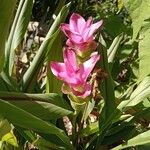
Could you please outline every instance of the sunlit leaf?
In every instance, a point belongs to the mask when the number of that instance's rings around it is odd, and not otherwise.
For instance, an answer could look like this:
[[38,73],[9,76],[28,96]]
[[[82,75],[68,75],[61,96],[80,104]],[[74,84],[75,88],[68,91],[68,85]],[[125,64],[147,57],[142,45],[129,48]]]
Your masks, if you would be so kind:
[[150,130],[147,131],[142,133],[136,136],[124,143],[112,149],[113,150],[117,150],[124,149],[128,147],[136,146],[137,145],[143,145],[149,143],[150,143]]
[[9,132],[10,132],[11,128],[10,123],[7,121],[8,120],[1,117],[0,120],[0,141],[2,137]]
[[0,114],[7,118],[7,119],[15,125],[25,128],[30,129],[38,133],[49,134],[51,135],[52,134],[56,135],[66,146],[69,150],[74,149],[73,148],[68,137],[67,137],[63,131],[52,124],[42,120],[39,118],[17,107],[9,103],[2,100],[0,100]]
[[113,41],[110,47],[107,52],[108,58],[108,63],[112,63],[113,62],[117,51],[121,41],[123,38],[123,34],[121,34],[117,36]]
[[148,77],[145,77],[143,81],[141,82],[133,92],[131,95],[129,100],[127,100],[123,101],[119,104],[118,109],[122,110],[124,108],[134,106],[138,104],[143,101],[143,100],[149,96],[150,96],[150,76],[146,76]]
[[126,8],[127,8],[128,12],[130,15],[132,20],[133,32],[133,38],[134,40],[137,36],[142,26],[145,19],[149,19],[150,4],[150,0],[125,0],[123,1]]
[[140,74],[139,79],[141,82],[143,78],[144,79],[147,75],[150,75],[150,69],[148,69],[148,66],[150,66],[150,59],[149,61],[150,56],[149,49],[150,29],[150,20],[147,25],[145,25],[140,33],[140,38],[141,40],[139,42],[139,76]]
[[123,7],[123,0],[118,0],[117,3],[118,1],[118,6],[117,4],[118,7],[119,12]]
[[[1,72],[4,62],[5,46],[7,40],[9,28],[10,28],[10,24],[12,19],[14,9],[16,5],[16,0],[0,0],[0,19],[1,17],[0,26],[0,55],[1,53],[0,58],[0,70]],[[5,61],[7,61],[6,58]]]
[[33,0],[21,0],[18,7],[13,23],[11,29],[9,36],[8,41],[6,45],[6,53],[5,70],[7,74],[8,72],[10,76],[11,76],[15,58],[15,50],[20,43],[23,38],[25,33],[30,19],[31,13],[33,2]]
[[98,122],[93,122],[95,123],[92,123],[85,128],[81,131],[81,136],[85,137],[95,133],[99,131],[99,129]]
[[16,138],[12,131],[6,134],[2,137],[2,142],[4,142],[4,141],[16,147],[18,147],[17,139]]

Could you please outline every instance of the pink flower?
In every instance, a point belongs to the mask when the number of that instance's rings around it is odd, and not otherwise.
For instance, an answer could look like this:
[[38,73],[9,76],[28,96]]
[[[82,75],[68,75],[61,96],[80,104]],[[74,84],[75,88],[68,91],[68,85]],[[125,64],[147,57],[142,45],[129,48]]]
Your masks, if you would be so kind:
[[69,24],[63,24],[61,25],[61,29],[68,38],[67,42],[66,43],[69,47],[73,47],[72,48],[77,50],[84,51],[90,48],[91,50],[95,49],[97,45],[95,41],[92,40],[94,40],[94,36],[93,35],[96,31],[102,24],[103,22],[102,20],[98,22],[93,24],[93,22],[92,18],[89,18],[86,22],[85,19],[83,17],[78,14],[74,13],[70,16]]
[[[65,48],[63,52],[64,58],[64,63],[55,62],[51,62],[51,69],[53,74],[59,79],[64,81],[69,87],[69,88],[73,94],[82,98],[85,98],[91,94],[91,86],[87,81],[87,79],[94,67],[97,62],[100,58],[100,57],[97,52],[92,53],[90,59],[86,61],[82,64],[78,65],[76,58],[75,52],[71,49],[69,48]],[[62,91],[66,94],[70,92],[64,89],[66,88],[62,88]]]

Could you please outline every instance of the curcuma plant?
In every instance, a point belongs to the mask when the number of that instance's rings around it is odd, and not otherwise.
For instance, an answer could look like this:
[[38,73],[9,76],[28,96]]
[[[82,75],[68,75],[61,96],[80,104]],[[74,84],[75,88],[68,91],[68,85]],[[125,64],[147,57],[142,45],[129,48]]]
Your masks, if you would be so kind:
[[[100,57],[97,52],[89,53],[92,52],[96,48],[96,44],[93,40],[93,33],[100,27],[101,23],[101,22],[95,23],[97,24],[92,24],[92,20],[90,18],[86,23],[85,21],[81,16],[77,14],[73,14],[70,19],[70,24],[65,24],[61,26],[63,32],[67,35],[68,39],[66,43],[69,47],[64,48],[64,64],[62,63],[52,62],[51,65],[52,71],[54,75],[65,82],[65,84],[63,84],[62,90],[64,94],[69,94],[73,96],[73,97],[76,96],[83,99],[84,101],[91,93],[92,87],[93,86],[89,84],[87,80],[90,74]],[[82,27],[81,29],[81,25],[82,23]]]
[[150,70],[149,51],[150,23],[149,21],[150,1],[123,0],[111,1],[107,0],[103,1],[95,0],[58,0],[54,1],[26,0],[0,0],[0,61],[0,150],[111,150],[133,149],[142,150],[150,149],[150,100]]

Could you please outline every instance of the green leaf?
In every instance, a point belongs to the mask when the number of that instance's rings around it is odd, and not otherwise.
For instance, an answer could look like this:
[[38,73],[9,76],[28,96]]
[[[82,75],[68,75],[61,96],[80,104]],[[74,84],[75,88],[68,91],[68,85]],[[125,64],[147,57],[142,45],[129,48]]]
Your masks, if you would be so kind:
[[83,118],[84,121],[86,121],[86,119],[87,119],[89,115],[92,111],[95,105],[95,101],[96,100],[93,99],[89,100],[87,104],[85,104],[85,106],[82,118]]
[[125,0],[124,2],[125,6],[127,9],[130,15],[132,20],[133,32],[133,39],[134,41],[137,36],[139,32],[139,62],[139,75],[140,75],[139,79],[140,81],[145,77],[150,74],[150,69],[146,69],[148,68],[146,67],[150,65],[149,56],[150,58],[149,47],[150,29],[150,22],[149,20],[150,16],[149,11],[150,13],[150,0]]
[[118,106],[118,109],[122,110],[124,108],[134,106],[138,104],[144,100],[146,98],[150,96],[150,76],[146,76],[148,77],[145,77],[143,81],[142,81],[132,93],[129,100],[122,101]]
[[11,128],[11,127],[8,121],[6,120],[8,119],[3,119],[1,116],[0,121],[0,141],[2,137],[9,132],[10,132]]
[[118,15],[114,14],[109,14],[105,19],[104,24],[106,32],[110,35],[110,37],[114,38],[118,35],[125,31],[126,31],[126,27],[123,23],[123,22],[122,18]]
[[[51,49],[47,55],[48,58],[47,63],[48,61],[47,66],[48,66],[47,69],[46,87],[46,92],[49,93],[55,93],[62,94],[61,90],[62,82],[62,81],[57,79],[53,74],[50,69],[50,61],[62,61],[62,57],[63,53],[62,54],[63,45],[62,47],[63,39],[61,32],[60,32],[56,39],[55,39]],[[57,16],[63,5],[64,7],[66,0],[62,0],[64,1],[59,1],[58,5],[54,13]]]
[[111,75],[110,70],[108,63],[108,59],[107,54],[106,47],[103,46],[102,40],[102,36],[100,36],[99,41],[102,45],[101,44],[101,49],[99,46],[99,49],[98,49],[102,58],[103,59],[101,59],[99,64],[101,68],[105,70],[108,75],[108,76],[100,85],[100,90],[103,97],[105,101],[105,105],[106,113],[105,111],[106,118],[114,111],[115,107],[115,102],[114,89],[113,80]]
[[150,76],[146,77],[144,79],[133,92],[130,97],[130,103],[127,104],[127,106],[135,106],[136,105],[149,96],[150,96]]
[[118,11],[120,11],[122,9],[123,5],[123,0],[118,0],[118,5],[117,3]]
[[22,86],[22,90],[26,92],[29,87],[33,87],[33,84],[36,77],[40,68],[44,62],[46,55],[52,50],[52,46],[53,46],[55,40],[59,35],[59,31],[58,29],[61,23],[64,22],[65,18],[66,18],[69,11],[70,5],[70,3],[69,3],[62,8],[60,12],[56,18],[49,31],[45,39],[39,49],[37,53],[32,62],[32,63],[24,75],[21,81]]
[[81,131],[81,137],[85,137],[95,133],[99,131],[99,129],[98,122],[93,122],[95,123],[92,123],[82,130]]
[[15,125],[25,128],[30,129],[38,133],[49,134],[51,135],[52,134],[58,137],[65,145],[68,149],[72,150],[73,148],[71,144],[69,139],[62,130],[56,127],[52,124],[44,121],[37,117],[15,106],[5,101],[1,100],[0,101],[0,114],[1,114],[5,117],[11,122]]
[[149,62],[150,55],[149,51],[150,33],[150,21],[146,24],[148,25],[145,25],[140,33],[140,38],[141,40],[139,42],[139,76],[140,74],[139,78],[140,82],[142,79],[148,75],[150,75],[150,69],[148,69],[148,66],[150,66],[150,60]]
[[16,0],[0,0],[0,19],[1,17],[0,26],[0,55],[1,53],[0,58],[0,72],[1,72],[4,62],[5,46],[8,35],[9,30],[11,21],[13,14],[14,9],[16,5]]
[[2,142],[4,142],[4,141],[16,147],[18,147],[17,139],[16,138],[12,131],[8,133],[2,137]]
[[15,128],[17,131],[25,140],[30,142],[31,143],[36,140],[37,140],[37,134],[34,132],[30,130],[24,128],[18,127],[20,126],[15,126]]
[[135,132],[135,127],[133,126],[125,126],[123,129],[110,136],[106,136],[103,141],[102,144],[107,145],[109,145],[119,141],[121,138],[121,140],[125,140]]
[[64,100],[64,99],[57,94],[53,93],[45,94],[33,94],[19,93],[1,92],[0,93],[0,98],[7,101],[12,104],[34,115],[44,120],[54,120],[64,116],[68,115],[72,113],[71,108]]
[[21,0],[18,7],[14,20],[12,26],[9,36],[8,41],[6,45],[6,55],[5,68],[4,68],[7,74],[8,72],[10,76],[11,76],[14,63],[15,57],[15,50],[20,43],[23,38],[25,33],[30,19],[31,13],[33,2],[33,0]]
[[59,147],[59,146],[52,143],[51,142],[41,138],[40,138],[34,142],[34,145],[38,147],[39,149],[46,150],[50,150],[51,147],[53,150],[57,150],[60,149],[60,150],[64,148]]
[[144,20],[149,18],[150,4],[150,0],[125,0],[123,1],[125,6],[127,9],[130,16],[131,16],[133,29],[133,39],[134,41],[137,36],[139,32],[140,31],[143,24]]
[[[4,84],[3,85],[3,89],[2,87],[1,91],[20,91],[19,90],[17,83],[9,76],[3,71],[2,71],[0,75],[0,79],[1,77],[0,81],[1,79],[2,81]],[[6,86],[7,90],[5,90],[4,86],[5,88]]]
[[[109,65],[108,64],[108,60],[106,48],[103,45],[103,43],[101,43],[101,50],[99,46],[99,51],[103,59],[101,59],[100,63],[100,67],[106,71],[108,75],[108,76],[102,83],[101,81],[100,88],[101,94],[105,102],[105,104],[100,115],[99,124],[99,138],[97,142],[97,148],[99,147],[105,135],[107,130],[108,130],[112,123],[112,121],[116,116],[115,104],[114,87],[112,77],[110,71]],[[99,42],[101,42],[103,41],[102,36],[99,37]]]
[[50,91],[50,93],[54,92],[52,93],[57,93],[62,94],[61,90],[62,82],[63,81],[58,80],[53,74],[50,69],[50,61],[60,61],[61,63],[62,59],[63,52],[62,48],[63,50],[62,43],[63,40],[60,32],[58,36],[55,40],[52,47],[50,52],[47,55],[48,59],[47,70],[46,87],[46,92],[49,93]]
[[125,148],[139,145],[143,145],[149,143],[150,143],[150,130],[147,131],[138,135],[127,141],[127,142],[120,145],[112,149],[112,150],[116,150],[125,149]]
[[123,34],[121,34],[117,36],[113,41],[110,47],[107,52],[107,56],[108,54],[107,58],[108,56],[108,63],[113,63],[115,56],[121,41],[123,38]]

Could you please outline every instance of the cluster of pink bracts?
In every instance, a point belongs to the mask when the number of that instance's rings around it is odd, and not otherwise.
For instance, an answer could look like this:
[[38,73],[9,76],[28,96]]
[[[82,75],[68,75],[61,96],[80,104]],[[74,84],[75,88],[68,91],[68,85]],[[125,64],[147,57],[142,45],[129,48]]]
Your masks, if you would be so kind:
[[[92,52],[96,49],[97,45],[95,41],[94,42],[94,37],[93,35],[96,31],[102,24],[102,21],[93,24],[93,20],[90,17],[87,21],[81,16],[79,14],[73,13],[71,17],[70,18],[69,24],[63,24],[61,25],[61,29],[68,38],[67,43],[66,41],[66,46],[63,51],[64,63],[55,62],[51,62],[51,69],[53,74],[59,79],[64,81],[64,83],[62,87],[62,92],[66,94],[72,94],[79,97],[84,99],[85,98],[91,94],[92,86],[87,80],[90,74],[97,62],[100,58],[100,55],[96,52]],[[86,60],[83,62],[79,59]],[[91,55],[86,55],[86,54],[90,54]]]

